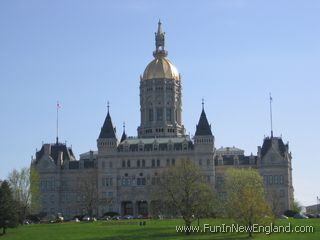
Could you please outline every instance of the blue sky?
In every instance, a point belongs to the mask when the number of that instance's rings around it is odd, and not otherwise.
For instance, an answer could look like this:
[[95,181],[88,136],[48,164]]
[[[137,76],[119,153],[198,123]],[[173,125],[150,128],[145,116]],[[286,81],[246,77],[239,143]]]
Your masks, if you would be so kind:
[[0,147],[1,155],[0,178],[5,178],[12,169],[29,165],[31,157],[43,142],[55,142],[56,101],[60,100],[60,140],[71,145],[77,155],[91,149],[96,150],[96,140],[106,114],[108,100],[113,121],[121,135],[122,121],[126,121],[127,134],[134,136],[139,122],[139,78],[147,64],[151,61],[154,48],[154,34],[160,17],[166,36],[166,47],[169,59],[176,65],[182,75],[183,93],[183,121],[187,131],[193,134],[201,111],[201,99],[205,98],[205,109],[216,139],[216,146],[234,146],[242,148],[248,154],[257,152],[257,146],[262,144],[264,136],[270,135],[269,108],[269,91],[273,96],[274,134],[289,142],[293,157],[293,178],[296,198],[304,205],[315,204],[319,189],[315,186],[319,179],[320,161],[319,155],[320,115],[319,74],[320,50],[320,2],[308,0],[294,1],[269,1],[229,0],[197,1],[152,1],[148,0],[108,1],[25,1],[1,0],[0,5],[0,94],[1,107],[0,128]]

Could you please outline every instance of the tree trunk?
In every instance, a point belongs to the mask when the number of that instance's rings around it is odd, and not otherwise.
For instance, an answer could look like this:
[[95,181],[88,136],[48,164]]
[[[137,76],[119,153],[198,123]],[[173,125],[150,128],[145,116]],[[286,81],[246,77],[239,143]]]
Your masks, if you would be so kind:
[[5,235],[6,233],[6,228],[7,227],[3,226],[3,233],[1,234]]
[[191,231],[190,232],[191,221],[189,220],[185,220],[186,232],[185,231],[186,235],[190,235]]

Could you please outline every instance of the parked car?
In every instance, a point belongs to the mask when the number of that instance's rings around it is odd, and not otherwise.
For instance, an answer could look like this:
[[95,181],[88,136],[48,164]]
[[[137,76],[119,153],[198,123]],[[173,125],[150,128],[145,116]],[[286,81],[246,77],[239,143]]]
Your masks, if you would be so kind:
[[112,220],[120,220],[121,219],[120,216],[114,216],[113,215]]
[[82,219],[82,221],[90,221],[90,217],[88,216],[84,216]]
[[80,221],[76,216],[74,219],[70,220],[72,222],[80,222]]
[[111,218],[115,216],[119,216],[120,214],[117,212],[107,212],[103,214],[103,217],[107,216],[111,217]]
[[305,215],[309,218],[316,218],[316,215],[314,214],[307,214]]
[[288,219],[288,217],[284,215],[281,215],[277,218],[282,219]]
[[100,218],[100,220],[104,220],[107,221],[111,220],[111,217],[109,216],[102,216],[104,217]]
[[298,219],[307,219],[309,218],[305,215],[300,213],[298,213],[294,215],[293,218]]
[[125,220],[129,220],[133,219],[133,216],[132,215],[126,215],[121,218]]

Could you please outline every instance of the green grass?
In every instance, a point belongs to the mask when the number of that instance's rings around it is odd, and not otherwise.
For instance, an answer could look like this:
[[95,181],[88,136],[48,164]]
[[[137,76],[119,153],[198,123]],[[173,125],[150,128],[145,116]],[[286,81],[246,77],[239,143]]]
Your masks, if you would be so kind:
[[[8,229],[6,235],[0,237],[0,240],[16,240],[20,239],[27,240],[65,240],[120,240],[130,239],[145,240],[150,239],[154,240],[161,239],[226,239],[232,240],[237,239],[248,239],[248,233],[194,233],[188,236],[182,233],[176,233],[176,225],[183,225],[183,221],[179,219],[177,220],[146,220],[146,226],[139,226],[139,220],[109,221],[102,221],[86,223],[75,223],[51,224],[38,224],[21,226],[14,229]],[[285,225],[290,222],[292,226],[304,226],[309,225],[314,227],[314,233],[273,233],[269,235],[262,233],[258,233],[254,234],[254,239],[265,240],[263,239],[273,240],[296,239],[320,240],[320,219],[291,219],[289,220],[277,220],[276,225]],[[205,223],[212,225],[229,224],[233,223],[229,220],[221,219],[204,219],[200,221],[200,227]],[[194,222],[194,226],[198,223]]]

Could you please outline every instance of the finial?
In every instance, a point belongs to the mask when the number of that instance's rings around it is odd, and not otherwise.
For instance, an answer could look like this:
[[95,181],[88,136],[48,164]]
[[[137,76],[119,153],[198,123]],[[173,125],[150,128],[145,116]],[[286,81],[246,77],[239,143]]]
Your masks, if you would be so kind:
[[123,122],[123,132],[125,132],[125,122]]
[[165,46],[165,34],[162,29],[162,24],[160,20],[161,19],[159,19],[157,32],[155,32],[155,44],[156,48],[153,54],[155,58],[162,57],[166,57],[167,55],[167,53],[164,48]]
[[204,98],[202,98],[202,110],[204,110]]
[[109,113],[109,111],[110,105],[108,100],[107,102],[107,107]]

